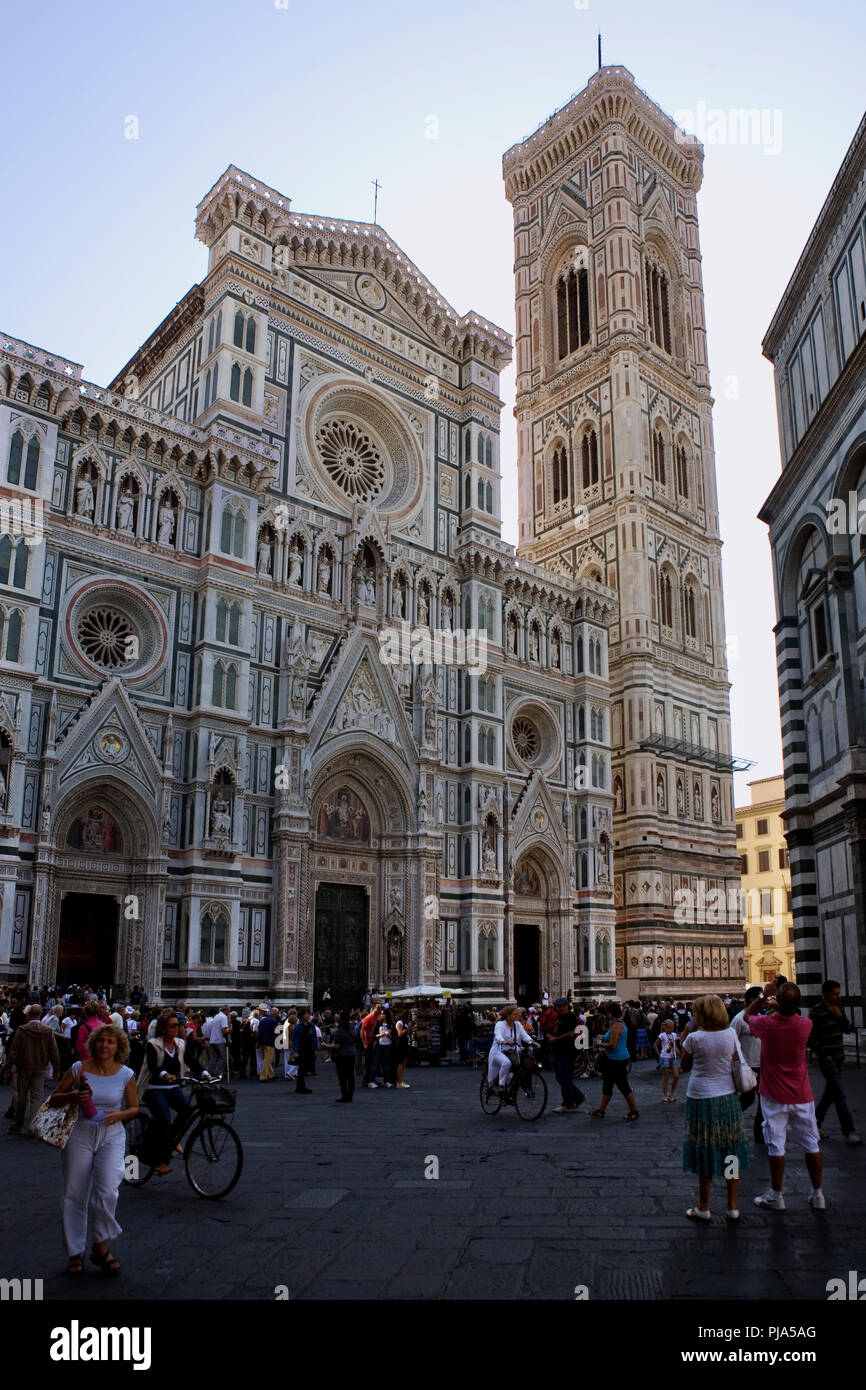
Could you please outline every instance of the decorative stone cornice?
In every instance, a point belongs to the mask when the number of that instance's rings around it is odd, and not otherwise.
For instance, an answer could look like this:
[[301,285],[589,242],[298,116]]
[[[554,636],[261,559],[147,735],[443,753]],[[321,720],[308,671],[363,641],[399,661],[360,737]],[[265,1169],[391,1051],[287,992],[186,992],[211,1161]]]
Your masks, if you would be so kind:
[[503,174],[508,201],[535,193],[550,177],[560,177],[563,169],[574,164],[586,147],[598,138],[603,129],[616,121],[650,158],[683,186],[697,191],[702,183],[703,145],[691,138],[684,141],[673,120],[636,85],[633,76],[625,67],[602,67],[590,77],[585,88],[573,97],[524,140],[511,147],[503,157]]

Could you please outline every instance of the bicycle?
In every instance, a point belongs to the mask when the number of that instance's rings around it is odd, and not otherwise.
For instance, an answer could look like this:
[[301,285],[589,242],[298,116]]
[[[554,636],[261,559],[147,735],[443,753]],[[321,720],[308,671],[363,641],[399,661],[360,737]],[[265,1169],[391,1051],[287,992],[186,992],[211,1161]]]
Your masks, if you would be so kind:
[[[235,1186],[241,1175],[243,1164],[243,1149],[229,1119],[235,1108],[236,1094],[219,1085],[220,1077],[205,1081],[186,1078],[178,1084],[191,1086],[194,1096],[194,1105],[172,1125],[172,1145],[177,1147],[188,1134],[183,1150],[184,1165],[188,1181],[195,1192],[206,1199],[217,1200],[227,1195]],[[141,1187],[152,1178],[157,1161],[152,1152],[153,1118],[149,1113],[140,1111],[138,1115],[125,1123],[127,1141],[124,1180],[128,1186]]]
[[496,1115],[503,1105],[513,1104],[522,1120],[533,1121],[539,1119],[543,1113],[547,1102],[547,1087],[544,1078],[539,1072],[533,1048],[519,1048],[517,1064],[513,1069],[511,1077],[503,1095],[496,1082],[488,1083],[486,1068],[482,1075],[480,1093],[481,1106],[485,1114]]

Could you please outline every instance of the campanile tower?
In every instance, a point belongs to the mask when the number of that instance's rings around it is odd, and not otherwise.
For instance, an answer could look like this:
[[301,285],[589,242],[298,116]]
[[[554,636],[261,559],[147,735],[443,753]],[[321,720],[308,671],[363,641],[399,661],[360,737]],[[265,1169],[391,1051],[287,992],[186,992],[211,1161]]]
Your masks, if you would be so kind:
[[593,74],[585,89],[503,157],[506,193],[514,212],[516,307],[516,416],[518,428],[519,555],[570,578],[595,580],[618,591],[619,619],[610,632],[617,980],[624,996],[694,993],[738,987],[743,980],[743,935],[736,904],[740,873],[735,841],[729,706],[719,527],[696,198],[702,180],[703,148],[683,135],[622,67],[606,67]]

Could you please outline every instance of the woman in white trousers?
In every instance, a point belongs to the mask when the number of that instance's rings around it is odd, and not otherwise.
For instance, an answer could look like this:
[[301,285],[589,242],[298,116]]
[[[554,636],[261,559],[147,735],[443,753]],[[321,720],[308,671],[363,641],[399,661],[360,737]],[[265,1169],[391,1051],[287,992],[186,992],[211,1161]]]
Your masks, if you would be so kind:
[[62,1154],[63,1189],[62,1224],[68,1258],[67,1275],[82,1275],[89,1215],[93,1241],[90,1260],[106,1274],[117,1275],[120,1265],[108,1248],[108,1241],[122,1233],[115,1216],[120,1185],[124,1176],[125,1136],[123,1122],[139,1113],[134,1072],[124,1064],[130,1048],[126,1034],[109,1024],[93,1031],[88,1039],[88,1057],[82,1062],[76,1062],[61,1080],[50,1099],[53,1105],[75,1104],[82,1108]]
[[494,1040],[490,1050],[488,1062],[488,1081],[491,1085],[497,1078],[501,1093],[507,1087],[512,1071],[512,1059],[508,1052],[521,1045],[535,1046],[534,1041],[523,1027],[518,1016],[519,1010],[517,1005],[510,1005],[503,1010],[501,1020],[495,1024]]

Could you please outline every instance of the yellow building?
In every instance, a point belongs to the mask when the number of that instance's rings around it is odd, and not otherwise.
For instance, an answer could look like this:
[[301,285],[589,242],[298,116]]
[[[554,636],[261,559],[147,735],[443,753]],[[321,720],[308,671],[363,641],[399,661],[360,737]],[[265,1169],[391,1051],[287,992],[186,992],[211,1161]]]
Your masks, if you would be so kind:
[[785,807],[784,777],[780,775],[750,782],[751,804],[735,810],[737,847],[741,857],[741,911],[744,933],[746,979],[749,984],[772,980],[778,972],[793,981],[796,977],[791,900],[791,879],[784,825],[781,815]]

